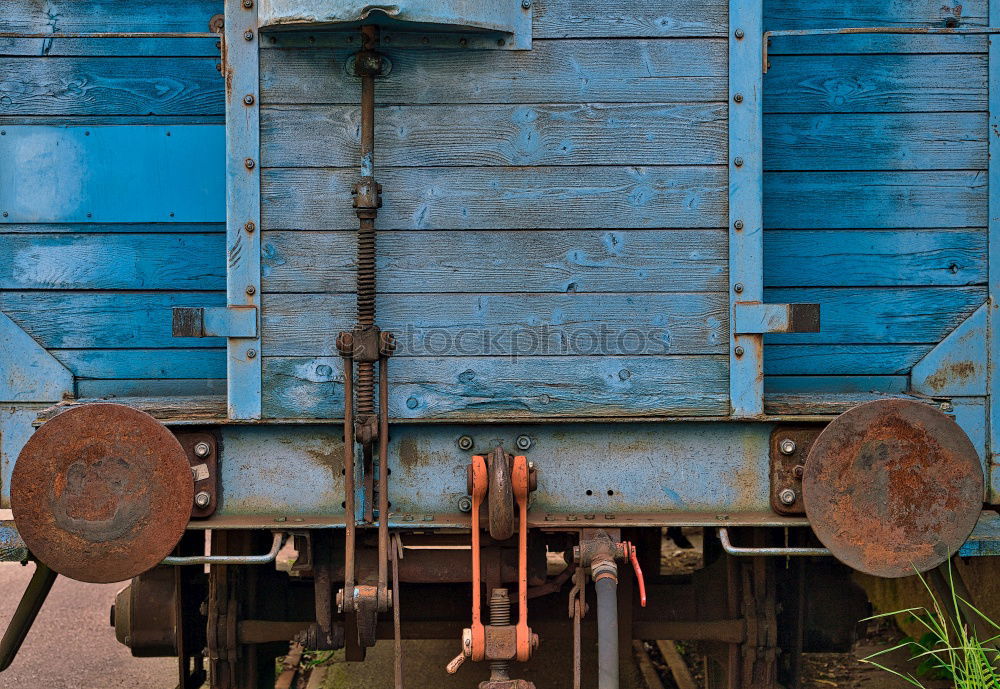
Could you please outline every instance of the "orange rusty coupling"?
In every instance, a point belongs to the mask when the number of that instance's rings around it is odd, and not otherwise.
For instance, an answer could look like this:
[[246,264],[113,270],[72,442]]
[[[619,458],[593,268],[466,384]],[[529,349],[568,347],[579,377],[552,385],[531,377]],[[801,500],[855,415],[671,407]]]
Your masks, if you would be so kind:
[[513,495],[519,509],[518,540],[518,619],[515,627],[483,625],[481,610],[481,525],[480,512],[487,494],[489,481],[486,460],[481,454],[472,457],[471,471],[472,485],[471,534],[472,568],[472,622],[470,628],[463,630],[461,653],[448,664],[446,670],[454,674],[467,658],[477,661],[488,660],[517,660],[521,662],[528,661],[539,643],[538,635],[533,633],[528,625],[527,594],[527,523],[528,497],[530,490],[529,468],[526,456],[514,456],[511,477]]

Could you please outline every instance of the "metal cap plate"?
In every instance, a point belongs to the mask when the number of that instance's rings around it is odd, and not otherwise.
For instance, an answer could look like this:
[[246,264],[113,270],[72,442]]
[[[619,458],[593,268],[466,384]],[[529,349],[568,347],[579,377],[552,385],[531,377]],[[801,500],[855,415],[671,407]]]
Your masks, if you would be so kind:
[[34,433],[20,453],[11,478],[11,505],[16,525],[32,554],[58,573],[84,582],[105,583],[127,580],[154,567],[175,548],[189,521],[193,496],[193,479],[185,452],[173,434],[150,415],[126,406],[104,402],[69,409],[45,423]]
[[889,399],[865,403],[843,413],[825,428],[809,450],[803,477],[803,496],[806,513],[818,538],[837,558],[854,569],[881,577],[900,577],[931,569],[948,559],[968,538],[981,512],[984,495],[984,478],[980,458],[967,436],[953,420],[930,405],[909,400]]

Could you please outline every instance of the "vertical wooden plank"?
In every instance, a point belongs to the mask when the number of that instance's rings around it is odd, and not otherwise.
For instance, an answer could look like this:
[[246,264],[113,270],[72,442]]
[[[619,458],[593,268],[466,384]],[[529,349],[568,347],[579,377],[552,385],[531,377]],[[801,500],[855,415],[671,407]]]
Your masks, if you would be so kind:
[[[227,302],[229,306],[253,306],[260,310],[261,276],[260,263],[259,43],[256,0],[226,0],[225,17],[224,69],[226,82],[227,170]],[[261,417],[261,342],[258,338],[229,338],[227,374],[228,414],[233,419],[256,419]]]
[[[988,432],[988,452],[990,472],[988,479],[988,502],[996,502],[1000,497],[1000,435],[1000,376],[997,371],[997,360],[1000,355],[1000,325],[998,309],[1000,305],[1000,36],[990,35],[988,71],[989,114],[988,147],[989,151],[988,194],[988,281],[989,289],[987,329],[989,341],[987,356],[987,391],[989,395]],[[989,7],[990,26],[995,26],[1000,17],[1000,0],[990,0]]]
[[[729,272],[730,318],[737,302],[760,303],[763,297],[762,167],[762,0],[729,0]],[[730,358],[730,393],[733,416],[751,416],[763,413],[763,337],[759,335],[731,335]]]

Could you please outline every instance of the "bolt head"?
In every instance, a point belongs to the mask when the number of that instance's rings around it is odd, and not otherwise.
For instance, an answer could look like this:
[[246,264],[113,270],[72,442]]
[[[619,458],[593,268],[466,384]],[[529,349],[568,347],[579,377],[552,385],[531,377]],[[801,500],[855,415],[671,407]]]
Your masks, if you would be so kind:
[[211,446],[206,442],[199,442],[195,444],[193,449],[194,453],[197,457],[203,458],[208,456],[211,451]]
[[521,5],[522,9],[530,9],[531,7],[531,0],[522,0]]
[[253,7],[253,0],[243,0],[242,5],[244,8],[249,9]]
[[736,157],[734,160],[734,165],[737,167],[742,167],[744,163],[744,161],[742,157]]
[[734,94],[733,98],[734,102],[738,103],[742,102],[744,98],[742,94],[740,93],[736,93],[738,94]]
[[743,229],[744,227],[744,222],[741,220],[736,220],[734,223],[734,228],[738,231]]
[[464,496],[459,499],[458,503],[458,507],[461,512],[466,513],[471,512],[472,508],[472,501],[468,496]]
[[948,402],[942,402],[940,406],[941,411],[945,412],[949,412],[953,411],[953,407],[952,403]]
[[257,354],[256,350],[251,348],[247,350],[247,354],[246,355],[248,359],[252,359],[256,358]]
[[785,438],[780,441],[779,446],[780,452],[785,455],[791,455],[795,452],[797,447],[795,441],[789,438]]
[[208,506],[211,501],[211,497],[209,493],[205,491],[200,491],[195,495],[194,500],[195,505],[200,508],[204,508]]
[[745,352],[744,348],[741,346],[737,346],[734,350],[735,356],[739,357],[743,356]]
[[530,437],[526,435],[519,435],[516,440],[516,447],[521,450],[527,450],[532,446],[532,441]]
[[745,35],[745,34],[744,30],[740,29],[736,29],[734,33],[735,37],[738,39],[743,39]]
[[744,287],[742,283],[736,283],[733,288],[735,293],[742,293]]
[[459,448],[464,451],[470,450],[474,447],[474,442],[471,436],[463,435],[458,439],[457,443]]
[[245,105],[251,105],[253,104],[255,100],[253,95],[252,94],[248,94],[244,96],[243,101]]
[[253,39],[253,32],[249,30],[245,31],[244,36],[245,40],[250,41]]
[[786,506],[789,506],[795,503],[797,499],[797,494],[793,489],[787,488],[780,491],[778,496],[780,503]]
[[251,295],[255,294],[256,290],[255,286],[253,285],[248,285],[245,289],[245,291],[247,295]]
[[244,162],[246,168],[249,169],[253,169],[255,166],[255,161],[251,158],[246,158]]
[[244,226],[245,231],[249,233],[253,233],[255,231],[256,227],[254,222],[252,221],[247,221]]

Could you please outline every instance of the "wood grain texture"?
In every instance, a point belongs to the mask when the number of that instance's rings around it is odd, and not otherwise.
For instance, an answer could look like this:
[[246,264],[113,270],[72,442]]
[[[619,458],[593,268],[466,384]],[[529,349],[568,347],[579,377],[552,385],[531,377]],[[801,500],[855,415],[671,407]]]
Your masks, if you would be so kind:
[[764,22],[767,29],[843,28],[861,26],[925,26],[942,27],[947,19],[958,20],[962,26],[988,26],[988,5],[986,0],[889,0],[874,3],[869,0],[812,0],[808,2],[801,0],[767,0],[764,4]]
[[[104,57],[112,56],[123,57],[208,57],[219,59],[220,55],[219,38],[128,38],[122,39],[92,38],[55,38],[0,38],[0,56],[43,57],[47,56]],[[109,30],[101,28],[96,31],[104,32]]]
[[108,399],[126,397],[157,397],[174,396],[191,398],[201,396],[224,395],[226,391],[226,379],[171,379],[105,380],[83,379],[77,381],[77,396],[83,398],[91,398]]
[[[963,34],[953,35],[931,35],[909,34],[902,35],[880,34],[859,35],[803,36],[772,36],[769,56],[787,55],[846,54],[905,54],[986,53],[988,45],[988,36]],[[939,22],[938,27],[944,26]]]
[[813,230],[791,231],[773,230],[764,232],[765,264],[765,285],[771,287],[808,286],[850,287],[861,286],[960,286],[985,284],[987,279],[986,229],[966,230]]
[[226,355],[225,348],[215,348],[185,349],[71,349],[53,350],[52,354],[79,378],[100,379],[226,379]]
[[[532,294],[446,294],[434,295],[408,294],[384,296],[378,299],[378,322],[383,329],[394,331],[398,341],[397,356],[470,356],[623,355],[701,354],[726,352],[728,338],[727,299],[725,293],[628,295],[624,294],[584,295]],[[352,295],[309,295],[265,294],[261,319],[264,356],[331,356],[337,353],[335,342],[338,331],[352,327],[355,317]]]
[[[378,178],[386,191],[377,223],[381,229],[514,229],[629,228],[718,228],[726,226],[726,169],[722,167],[615,167],[471,168],[382,168]],[[358,224],[349,202],[344,202],[358,174],[351,169],[322,169],[310,170],[279,168],[262,171],[262,224],[269,229],[345,230]]]
[[[511,360],[495,357],[394,358],[390,366],[390,416],[397,418],[440,418],[471,419],[582,416],[601,417],[626,415],[711,415],[728,413],[728,357],[720,356],[660,357],[542,357]],[[264,358],[264,416],[334,418],[343,411],[342,367],[340,357]]]
[[830,395],[878,393],[887,394],[904,394],[909,388],[909,376],[875,375],[871,376],[855,375],[821,376],[808,375],[806,376],[766,376],[764,381],[765,395],[796,395],[815,399]]
[[774,114],[764,118],[764,164],[766,170],[932,170],[985,169],[987,164],[987,113],[941,112],[937,113],[802,114]]
[[131,115],[219,114],[223,112],[223,80],[215,66],[217,60],[209,58],[77,58],[73,59],[12,57],[0,61],[0,116],[12,114],[81,115],[108,114]]
[[94,233],[98,234],[111,233],[141,234],[162,233],[172,234],[177,233],[198,233],[211,234],[225,231],[225,225],[221,223],[203,223],[166,222],[162,223],[22,223],[0,224],[0,234],[87,234]]
[[225,304],[225,294],[218,292],[192,292],[158,293],[53,291],[0,291],[0,309],[47,349],[71,348],[78,349],[123,348],[218,347],[226,344],[222,338],[173,338],[172,333],[172,306],[221,306]]
[[764,174],[764,223],[767,228],[966,228],[985,227],[987,220],[986,196],[988,179],[984,172],[970,171],[940,171],[936,172],[773,172]]
[[[684,103],[726,100],[726,41],[710,39],[662,39],[654,40],[536,40],[531,51],[400,50],[388,52],[394,66],[390,75],[378,81],[376,101],[383,104],[473,103],[559,103],[614,102]],[[344,64],[354,50],[347,46],[343,49],[311,49],[263,50],[261,56],[262,103],[270,104],[322,103],[355,104],[359,83],[345,72]]]
[[[117,402],[143,411],[165,422],[185,422],[193,420],[217,420],[226,418],[226,401],[224,396],[215,395],[185,396],[135,397],[120,399]],[[39,421],[46,421],[69,409],[85,404],[92,403],[94,399],[81,398],[77,400],[65,401],[44,410],[38,415]]]
[[536,0],[533,4],[533,38],[668,37],[718,37],[726,34],[727,4],[718,0],[697,0],[677,3],[655,2],[638,3],[633,0]]
[[987,107],[987,58],[981,54],[907,55],[858,54],[854,55],[774,55],[770,60],[772,66],[764,80],[764,113],[931,112],[985,111]]
[[[425,106],[391,106],[380,108],[375,122],[380,166],[617,165],[622,163],[664,165],[726,164],[726,105],[722,103],[693,104],[624,104]],[[277,106],[262,108],[262,162],[267,167],[351,167],[358,155],[360,123],[358,107],[351,105]]]
[[4,31],[34,33],[53,32],[194,32],[209,31],[208,23],[212,16],[223,11],[222,0],[188,0],[169,4],[169,11],[160,3],[143,0],[89,0],[83,3],[76,0],[4,0]]
[[769,343],[765,348],[765,374],[776,376],[840,376],[863,375],[906,375],[914,364],[933,348],[933,344],[828,344],[820,346],[810,345],[786,345]]
[[770,289],[765,291],[765,301],[784,303],[817,303],[821,305],[821,333],[765,335],[765,352],[768,344],[885,344],[889,343],[908,344],[937,343],[985,301],[987,288],[983,287],[857,288],[826,288]]
[[[381,293],[504,292],[701,292],[726,290],[727,248],[724,230],[614,230],[514,231],[380,232],[378,238],[378,288]],[[264,232],[262,248],[263,284],[265,292],[334,293],[352,292],[355,288],[356,232],[286,232]]]
[[225,288],[224,234],[188,234],[170,235],[160,234],[0,234],[0,255],[7,259],[0,263],[0,289],[63,289],[220,290]]

